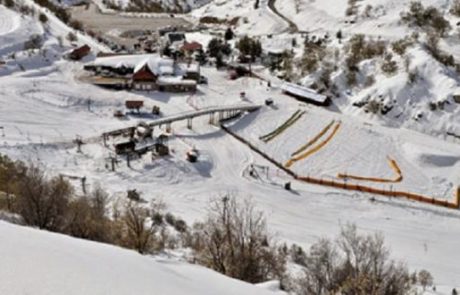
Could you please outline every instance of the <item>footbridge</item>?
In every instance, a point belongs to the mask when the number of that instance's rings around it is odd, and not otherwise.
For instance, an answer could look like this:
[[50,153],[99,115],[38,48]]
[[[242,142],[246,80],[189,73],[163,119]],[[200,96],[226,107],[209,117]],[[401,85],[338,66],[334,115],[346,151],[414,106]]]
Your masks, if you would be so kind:
[[[208,115],[210,124],[215,124],[227,119],[232,118],[244,112],[251,112],[259,109],[262,105],[248,104],[235,104],[237,105],[217,106],[204,108],[197,110],[184,112],[151,121],[146,124],[152,128],[159,126],[166,126],[166,131],[170,132],[172,123],[179,121],[187,120],[187,127],[192,129],[192,120],[195,118]],[[103,133],[102,135],[105,141],[110,136],[116,136],[124,134],[132,134],[136,127],[127,127]]]

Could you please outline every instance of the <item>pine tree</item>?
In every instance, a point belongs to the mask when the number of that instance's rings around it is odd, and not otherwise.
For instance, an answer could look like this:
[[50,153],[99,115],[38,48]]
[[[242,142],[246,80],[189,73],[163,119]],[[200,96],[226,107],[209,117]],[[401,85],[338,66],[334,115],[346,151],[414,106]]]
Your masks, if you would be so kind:
[[233,39],[234,35],[234,33],[230,27],[228,27],[225,33],[225,40],[228,41]]

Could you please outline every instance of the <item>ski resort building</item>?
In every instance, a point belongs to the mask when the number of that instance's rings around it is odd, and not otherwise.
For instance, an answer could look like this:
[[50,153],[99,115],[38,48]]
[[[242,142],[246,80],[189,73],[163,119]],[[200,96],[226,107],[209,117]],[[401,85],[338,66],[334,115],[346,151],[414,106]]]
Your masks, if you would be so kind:
[[[121,88],[145,91],[150,91],[155,90],[171,92],[191,92],[196,90],[197,84],[196,75],[188,70],[197,69],[199,78],[199,67],[195,67],[194,65],[180,66],[171,59],[161,57],[157,55],[133,55],[131,56],[120,56],[97,59],[94,64],[85,66],[85,69],[95,72],[96,76],[91,79],[94,84],[105,87],[117,89]],[[117,83],[110,83],[113,79]],[[119,81],[124,79],[124,84]]]
[[330,98],[324,95],[318,93],[312,89],[295,84],[286,82],[281,87],[282,92],[295,98],[301,101],[309,103],[320,106],[326,106],[330,105]]

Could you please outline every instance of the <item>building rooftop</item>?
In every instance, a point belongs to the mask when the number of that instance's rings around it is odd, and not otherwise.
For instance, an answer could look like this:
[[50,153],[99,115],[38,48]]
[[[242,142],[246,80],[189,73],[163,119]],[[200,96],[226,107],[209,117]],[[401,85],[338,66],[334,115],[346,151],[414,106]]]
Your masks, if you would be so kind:
[[318,93],[312,89],[292,83],[285,82],[281,87],[281,90],[297,96],[303,97],[316,102],[321,103],[325,103],[327,100],[327,96]]

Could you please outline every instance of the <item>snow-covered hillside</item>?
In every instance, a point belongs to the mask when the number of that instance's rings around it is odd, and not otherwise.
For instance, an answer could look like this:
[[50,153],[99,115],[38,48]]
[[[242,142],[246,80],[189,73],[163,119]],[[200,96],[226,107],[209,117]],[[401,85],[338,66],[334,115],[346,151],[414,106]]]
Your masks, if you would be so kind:
[[187,294],[194,295],[235,294],[268,295],[276,293],[269,290],[227,277],[203,267],[190,264],[173,257],[163,256],[155,257],[143,256],[133,251],[127,250],[112,246],[82,240],[25,227],[10,224],[0,221],[0,235],[2,239],[0,246],[0,275],[1,279],[0,294],[35,294],[39,295],[52,294],[94,294],[118,294],[122,295],[131,294],[159,294],[178,295]]
[[[213,0],[106,0],[105,4],[109,3],[113,6],[120,10],[128,9],[137,11],[142,12],[142,9],[148,9],[147,7],[153,8],[153,11],[161,12],[162,11],[166,12],[170,11],[179,12],[188,12],[192,10],[202,6],[212,1]],[[146,12],[153,12],[151,11],[143,11]]]
[[[252,1],[225,0],[212,2],[192,12],[195,17],[212,16],[222,19],[240,18],[234,30],[240,35],[249,35],[260,37],[265,50],[272,52],[293,52],[293,73],[291,79],[307,86],[317,85],[324,72],[330,71],[329,89],[333,89],[333,102],[340,111],[355,116],[359,116],[388,126],[409,128],[433,135],[445,137],[449,134],[460,134],[460,105],[453,100],[453,96],[460,94],[460,80],[454,67],[444,65],[434,58],[425,45],[426,37],[421,28],[411,27],[401,22],[401,13],[408,11],[411,1],[371,0],[360,1],[334,0],[321,1],[299,0],[274,1],[274,7],[280,15],[276,15],[266,1],[260,1],[259,9],[255,9]],[[396,74],[386,74],[381,69],[385,55],[368,58],[357,64],[358,72],[355,85],[349,85],[346,61],[349,55],[347,48],[350,38],[357,34],[363,34],[367,40],[383,42],[385,47],[385,54],[391,54],[397,68]],[[452,28],[440,41],[439,46],[447,55],[452,55],[456,61],[460,61],[460,40],[456,27],[460,18],[449,12],[454,2],[450,0],[425,0],[420,2],[426,7],[435,6],[447,20]],[[317,69],[310,73],[300,69],[304,66],[303,55],[312,54],[310,50],[302,47],[307,35],[311,40],[323,39],[324,55],[319,59]],[[416,31],[420,37],[401,55],[392,50],[392,42],[410,37]],[[390,110],[384,114],[367,114],[362,106],[375,102]],[[352,2],[356,2],[352,11],[348,11]],[[340,41],[336,36],[340,30]],[[291,30],[288,23],[292,21]]]
[[[130,168],[122,156],[115,172],[110,170],[108,159],[114,155],[113,141],[106,148],[101,141],[101,133],[155,119],[151,114],[152,106],[159,106],[163,116],[209,107],[244,103],[239,93],[246,92],[245,102],[261,105],[261,109],[229,123],[229,128],[282,164],[286,163],[297,149],[313,138],[333,120],[342,124],[335,137],[316,153],[294,164],[291,169],[299,174],[354,183],[362,182],[337,178],[339,173],[385,178],[395,176],[387,158],[393,158],[401,167],[403,178],[399,182],[370,184],[388,190],[402,189],[443,200],[452,200],[460,181],[460,156],[457,139],[445,135],[449,131],[460,134],[460,105],[453,102],[459,80],[454,70],[437,62],[421,43],[410,47],[405,54],[410,60],[409,70],[418,72],[418,83],[407,85],[409,73],[404,72],[404,58],[393,55],[401,71],[393,76],[384,75],[380,69],[381,57],[362,61],[358,85],[353,88],[347,87],[342,69],[343,54],[337,60],[337,69],[330,78],[337,84],[340,94],[329,109],[306,105],[282,93],[280,89],[281,81],[266,69],[254,65],[255,71],[272,82],[270,88],[265,81],[253,78],[229,80],[227,72],[203,65],[200,72],[208,78],[209,85],[200,85],[196,93],[179,94],[163,92],[111,91],[87,83],[82,80],[84,62],[93,59],[94,55],[79,63],[62,58],[73,46],[65,39],[70,29],[45,10],[38,8],[48,16],[49,23],[42,25],[35,16],[26,16],[0,5],[0,59],[6,62],[0,69],[0,152],[13,158],[40,165],[52,175],[60,173],[86,177],[89,189],[99,184],[116,197],[125,196],[127,189],[137,189],[145,199],[162,199],[170,210],[191,224],[204,217],[210,199],[229,193],[239,197],[250,197],[266,214],[269,227],[281,242],[295,243],[307,247],[322,237],[334,237],[344,223],[352,222],[364,233],[382,232],[395,257],[408,264],[411,270],[428,269],[434,276],[436,285],[448,290],[460,284],[459,246],[460,211],[412,201],[328,188],[297,181],[218,127],[210,125],[208,116],[193,119],[193,128],[187,128],[185,121],[173,124],[168,143],[171,155],[161,158],[146,156],[132,160]],[[267,294],[265,290],[223,277],[211,271],[171,259],[144,257],[125,250],[6,224],[0,222],[0,236],[6,238],[0,245],[0,264],[13,266],[0,268],[0,293],[69,294],[97,293],[124,294],[184,294]],[[294,0],[277,0],[275,4],[279,11],[293,20],[301,31],[312,31],[320,37],[329,32],[331,46],[343,50],[343,43],[355,33],[384,37],[389,40],[400,39],[411,30],[398,22],[402,1],[378,0],[386,11],[372,20],[359,19],[342,29],[347,1],[296,1],[300,5],[297,13]],[[293,49],[297,58],[302,54],[304,37],[270,9],[268,1],[261,0],[256,11],[253,1],[214,1],[191,12],[187,17],[212,16],[229,19],[240,16],[235,32],[260,37],[265,48],[291,50],[293,37],[299,45]],[[304,117],[267,144],[258,138],[274,129],[299,109],[306,112]],[[145,107],[142,116],[128,115],[122,120],[113,117],[114,111],[123,109],[126,100],[143,100]],[[355,106],[370,98],[393,106],[386,115],[367,113]],[[45,42],[41,50],[22,50],[31,33],[41,35]],[[440,44],[454,53],[460,44],[453,33]],[[88,43],[95,52],[105,49],[86,35],[78,34],[78,44]],[[189,163],[184,157],[193,147],[199,151],[198,163]],[[375,84],[364,88],[362,81],[368,73],[375,75]],[[442,109],[430,110],[428,102],[449,101]],[[298,77],[306,86],[312,83],[317,73]],[[82,153],[78,153],[73,141],[78,135],[83,139]],[[333,36],[341,27],[345,36],[342,44]],[[200,40],[209,40],[213,35],[202,33],[191,33]],[[113,57],[114,63],[126,61],[127,56]],[[267,98],[273,98],[274,106],[264,106]],[[154,135],[164,134],[164,127],[155,129]],[[447,12],[446,2],[428,2],[440,5]],[[258,176],[250,176],[250,167],[255,167]],[[292,184],[292,191],[283,189],[287,181]],[[61,35],[65,41],[61,48],[59,42]],[[413,129],[437,136],[421,134]]]

